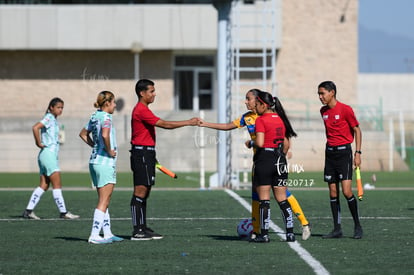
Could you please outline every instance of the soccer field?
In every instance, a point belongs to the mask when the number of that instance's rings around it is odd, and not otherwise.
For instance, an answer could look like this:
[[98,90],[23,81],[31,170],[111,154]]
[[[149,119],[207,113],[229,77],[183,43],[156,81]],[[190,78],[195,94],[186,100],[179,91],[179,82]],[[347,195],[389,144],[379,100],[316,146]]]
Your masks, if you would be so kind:
[[[50,191],[45,193],[35,211],[43,220],[23,220],[20,216],[38,179],[35,174],[0,174],[0,232],[0,274],[216,274],[370,274],[412,274],[414,270],[412,261],[414,228],[413,172],[405,173],[378,173],[376,189],[366,191],[363,201],[359,203],[364,236],[361,240],[352,240],[353,224],[345,200],[341,198],[344,235],[343,239],[323,240],[320,235],[330,232],[332,223],[326,186],[317,179],[314,187],[301,188],[291,187],[291,191],[299,201],[312,225],[312,237],[306,241],[300,240],[301,228],[295,218],[296,243],[288,243],[281,241],[283,225],[280,212],[275,201],[271,201],[273,229],[270,235],[271,242],[267,244],[254,244],[237,238],[236,227],[241,218],[249,217],[250,190],[200,190],[193,176],[181,174],[175,182],[161,182],[168,179],[160,177],[148,203],[148,225],[165,236],[163,240],[137,241],[128,240],[132,231],[129,208],[132,188],[128,184],[120,183],[113,196],[110,208],[113,232],[127,240],[109,245],[92,245],[87,243],[97,196],[90,187],[87,174],[66,175],[64,179],[64,194],[68,210],[82,216],[79,220],[60,220]],[[127,173],[117,178],[127,181],[131,178]],[[305,174],[303,178],[313,178],[318,174]]]

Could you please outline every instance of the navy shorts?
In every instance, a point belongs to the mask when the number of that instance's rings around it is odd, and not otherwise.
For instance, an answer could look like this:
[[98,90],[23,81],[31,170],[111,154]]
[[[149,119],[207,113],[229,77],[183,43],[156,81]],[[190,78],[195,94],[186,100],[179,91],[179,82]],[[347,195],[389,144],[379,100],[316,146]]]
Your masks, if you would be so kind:
[[277,186],[286,186],[287,182],[288,174],[288,168],[287,161],[285,156],[282,152],[280,148],[261,148],[256,151],[253,172],[254,170],[253,184],[254,186],[270,185],[274,187]]
[[143,185],[147,186],[151,186],[155,184],[156,155],[155,148],[146,146],[139,146],[133,145],[130,151],[131,152],[130,161],[131,170],[133,171],[133,178],[134,186]]
[[324,181],[330,183],[338,183],[344,180],[352,180],[353,170],[353,161],[352,148],[350,144],[339,146],[326,146],[325,155]]

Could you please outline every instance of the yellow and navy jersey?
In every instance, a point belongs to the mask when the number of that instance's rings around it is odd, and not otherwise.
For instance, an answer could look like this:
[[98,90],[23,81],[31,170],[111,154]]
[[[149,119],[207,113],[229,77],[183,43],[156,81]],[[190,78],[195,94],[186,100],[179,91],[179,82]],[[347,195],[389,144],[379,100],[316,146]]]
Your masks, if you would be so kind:
[[252,140],[256,140],[255,125],[256,119],[258,118],[258,114],[255,113],[251,111],[250,111],[248,112],[247,112],[237,119],[234,120],[233,123],[237,128],[241,128],[246,127],[250,136]]

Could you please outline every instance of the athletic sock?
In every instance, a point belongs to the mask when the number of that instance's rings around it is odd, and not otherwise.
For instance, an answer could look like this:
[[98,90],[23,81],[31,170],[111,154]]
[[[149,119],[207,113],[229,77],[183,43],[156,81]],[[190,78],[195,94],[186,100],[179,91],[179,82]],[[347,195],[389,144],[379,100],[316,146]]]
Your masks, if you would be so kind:
[[351,198],[347,198],[348,206],[350,211],[353,218],[353,219],[355,226],[360,226],[359,216],[358,209],[357,201],[354,195],[353,194]]
[[300,222],[302,226],[308,225],[309,223],[305,216],[304,212],[302,210],[300,205],[295,197],[291,194],[287,199],[295,216],[297,217]]
[[107,209],[104,215],[102,230],[103,230],[104,236],[105,239],[109,238],[113,236],[113,233],[111,231],[111,225],[110,218],[109,209]]
[[252,192],[252,210],[251,214],[253,227],[253,232],[260,234],[260,216],[259,205],[260,205],[258,193],[253,191]]
[[147,194],[147,195],[143,201],[142,205],[144,216],[144,229],[147,225],[146,221],[147,205],[149,194]]
[[53,192],[53,197],[60,213],[67,213],[67,212],[64,199],[62,194],[62,190],[60,189],[53,189],[52,194]]
[[336,231],[341,229],[341,211],[340,207],[339,198],[337,197],[330,197],[330,204],[333,217],[334,226],[334,230]]
[[146,212],[145,201],[147,200],[136,196],[133,196],[131,200],[131,211],[132,223],[134,228],[134,232],[145,229],[146,225]]
[[38,187],[32,192],[32,194],[30,198],[27,206],[26,209],[31,211],[32,210],[34,209],[40,200],[41,196],[43,195],[45,191],[42,188]]
[[270,200],[260,200],[259,210],[260,216],[260,221],[261,233],[262,235],[266,235],[268,234],[270,218]]
[[284,201],[279,202],[279,206],[281,210],[283,219],[285,224],[286,229],[286,233],[293,233],[293,226],[294,228],[293,221],[293,213],[290,205],[288,201],[286,200],[282,200]]
[[102,228],[105,214],[104,212],[98,209],[95,209],[94,214],[92,228],[90,236],[93,238],[99,237],[100,232]]

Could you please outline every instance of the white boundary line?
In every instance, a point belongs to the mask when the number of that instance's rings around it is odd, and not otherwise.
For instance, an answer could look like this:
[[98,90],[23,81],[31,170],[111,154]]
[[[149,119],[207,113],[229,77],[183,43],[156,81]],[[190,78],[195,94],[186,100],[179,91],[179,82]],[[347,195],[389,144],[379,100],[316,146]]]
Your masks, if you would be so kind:
[[[225,190],[225,188],[210,188],[204,189],[206,188],[190,187],[154,187],[151,191],[193,191],[200,190],[204,191],[205,190],[213,191],[220,190]],[[414,191],[414,187],[378,187],[371,190],[366,190],[367,192],[378,191]],[[7,191],[32,191],[37,187],[36,186],[32,187],[0,187],[0,192]],[[329,190],[325,187],[294,187],[290,190],[305,191],[326,191]],[[75,187],[65,187],[65,186],[61,189],[64,191],[96,191],[96,189],[90,187],[81,187],[83,186]],[[115,187],[114,191],[128,191],[132,192],[134,187]],[[356,192],[356,187],[352,189]]]
[[[291,249],[295,251],[313,270],[317,274],[322,275],[326,275],[331,274],[323,266],[319,261],[318,261],[306,250],[296,241],[294,242],[287,242]],[[225,192],[235,199],[237,201],[245,208],[250,212],[251,210],[251,205],[245,200],[237,194],[231,190],[225,188]],[[271,221],[270,222],[270,228],[274,230],[278,235],[285,239],[285,235],[283,230]]]
[[[205,217],[206,218],[198,217],[172,217],[160,218],[150,217],[146,219],[148,220],[167,221],[192,221],[213,220],[240,220],[240,218],[216,217],[209,217],[211,218]],[[0,218],[0,222],[21,221],[31,221],[35,222],[48,221],[91,221],[93,217],[84,218],[80,218],[71,220],[59,218],[42,218],[39,220],[29,219],[21,217],[16,217],[18,218]],[[131,217],[121,217],[117,218],[111,217],[111,221],[113,220],[122,221],[131,220]]]
[[[239,220],[243,217],[236,218],[224,217],[169,217],[162,218],[150,217],[146,220],[153,220],[166,221],[170,220],[175,221],[185,221],[218,220]],[[361,220],[413,220],[413,217],[360,217]],[[0,222],[21,221],[29,221],[21,217],[17,217],[15,218],[0,218]],[[42,218],[39,220],[29,220],[34,222],[39,221],[69,221],[61,218]],[[324,217],[315,217],[311,216],[310,219],[313,220],[330,220],[333,218],[328,216]],[[111,217],[111,220],[116,220],[120,221],[131,220],[131,217],[118,217],[120,218]],[[80,218],[72,221],[91,221],[92,217],[86,218]],[[342,217],[342,219],[347,219],[351,220],[353,217]],[[284,230],[279,231],[281,237],[284,238],[284,235],[280,233]]]

